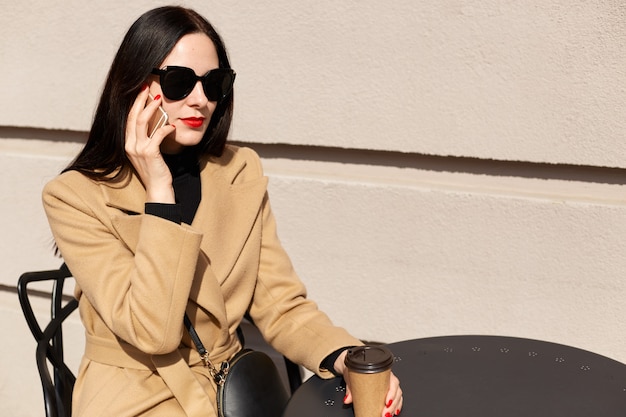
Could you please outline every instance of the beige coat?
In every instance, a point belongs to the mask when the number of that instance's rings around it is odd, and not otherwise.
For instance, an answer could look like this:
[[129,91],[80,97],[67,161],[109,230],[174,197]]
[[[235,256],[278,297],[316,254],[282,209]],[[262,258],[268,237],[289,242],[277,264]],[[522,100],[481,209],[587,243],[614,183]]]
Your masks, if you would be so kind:
[[215,416],[215,387],[192,344],[183,325],[184,311],[188,313],[215,363],[227,360],[241,348],[235,331],[247,310],[264,336],[278,351],[324,377],[331,375],[319,367],[323,358],[340,347],[360,343],[343,329],[337,327],[310,301],[277,237],[276,226],[267,195],[267,179],[263,174],[258,156],[251,149],[227,146],[222,158],[209,158],[201,163],[202,199],[192,225],[179,224],[144,213],[145,191],[139,179],[134,175],[121,184],[95,182],[74,171],[64,173],[46,185],[43,195],[44,205],[54,237],[64,259],[76,278],[81,317],[86,329],[86,348],[74,392],[74,416]]

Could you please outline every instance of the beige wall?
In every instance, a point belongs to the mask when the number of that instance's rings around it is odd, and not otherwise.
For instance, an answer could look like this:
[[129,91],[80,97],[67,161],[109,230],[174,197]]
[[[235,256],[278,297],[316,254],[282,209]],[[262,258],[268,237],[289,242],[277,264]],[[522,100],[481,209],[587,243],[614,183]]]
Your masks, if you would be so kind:
[[[390,342],[415,337],[471,333],[521,336],[569,344],[626,362],[625,252],[626,216],[625,198],[626,6],[620,1],[435,1],[327,1],[293,2],[277,0],[249,2],[186,1],[213,21],[225,39],[237,75],[236,112],[232,140],[253,146],[263,156],[282,238],[311,294],[332,317],[359,337]],[[147,1],[37,1],[7,5],[0,16],[0,164],[3,180],[0,184],[0,267],[0,321],[6,334],[14,335],[1,351],[0,415],[41,416],[41,396],[33,360],[34,345],[26,329],[13,289],[20,272],[58,266],[51,252],[51,239],[40,203],[40,190],[75,154],[85,136],[104,77],[125,30],[139,14],[158,3]],[[75,364],[80,353],[80,325],[74,321],[69,337],[76,345],[69,353]]]

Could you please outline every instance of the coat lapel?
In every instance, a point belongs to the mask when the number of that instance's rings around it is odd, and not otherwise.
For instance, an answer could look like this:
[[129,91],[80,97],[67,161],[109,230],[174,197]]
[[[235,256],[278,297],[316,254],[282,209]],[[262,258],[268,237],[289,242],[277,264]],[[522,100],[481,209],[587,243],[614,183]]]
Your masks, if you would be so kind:
[[237,182],[239,175],[246,165],[245,160],[240,160],[237,165],[229,165],[229,169],[218,170],[218,164],[211,164],[201,167],[202,199],[192,225],[193,227],[203,231],[204,235],[201,245],[202,249],[208,257],[212,270],[220,284],[226,279],[233,268],[259,215],[267,188],[267,177],[258,177],[250,181]]
[[145,188],[136,174],[133,171],[122,180],[117,182],[101,182],[100,186],[107,204],[112,207],[118,208],[130,214],[139,214],[144,212],[146,193]]

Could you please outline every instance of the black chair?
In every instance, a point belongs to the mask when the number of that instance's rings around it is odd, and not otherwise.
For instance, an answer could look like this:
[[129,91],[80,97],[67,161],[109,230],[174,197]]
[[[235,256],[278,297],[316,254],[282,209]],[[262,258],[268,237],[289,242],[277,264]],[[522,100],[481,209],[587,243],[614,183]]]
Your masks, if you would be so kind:
[[[62,323],[78,306],[78,302],[75,298],[63,295],[63,288],[66,278],[72,277],[71,273],[64,263],[58,270],[28,272],[21,275],[18,281],[18,295],[21,306],[28,325],[37,343],[36,354],[36,362],[43,389],[46,417],[71,417],[72,390],[76,379],[74,375],[64,362],[63,349]],[[302,368],[276,352],[263,340],[257,328],[250,321],[244,321],[240,328],[240,334],[247,347],[266,352],[275,361],[286,387],[292,394],[302,383]],[[50,322],[42,329],[34,314],[29,297],[28,284],[42,281],[50,281],[53,285],[51,294],[37,292],[39,296],[44,295],[51,298],[51,307]],[[49,374],[52,367],[53,375]]]
[[[64,362],[62,323],[78,306],[78,301],[72,297],[64,297],[63,290],[65,279],[72,276],[70,272],[64,264],[57,270],[30,272],[22,274],[18,281],[18,295],[21,306],[28,325],[37,343],[36,352],[36,362],[43,390],[46,417],[71,417],[71,410],[72,392],[76,377]],[[42,329],[34,314],[29,297],[28,284],[42,281],[51,281],[53,285],[50,297],[51,306],[49,323]],[[50,374],[49,365],[51,366],[53,375]]]

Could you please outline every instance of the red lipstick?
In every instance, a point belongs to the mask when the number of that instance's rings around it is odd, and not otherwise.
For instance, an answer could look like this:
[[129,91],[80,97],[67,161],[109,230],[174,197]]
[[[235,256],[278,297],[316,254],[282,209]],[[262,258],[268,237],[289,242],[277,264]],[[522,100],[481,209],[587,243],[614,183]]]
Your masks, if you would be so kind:
[[187,118],[181,118],[180,120],[186,125],[192,128],[197,128],[201,127],[205,119],[201,117],[189,117]]

